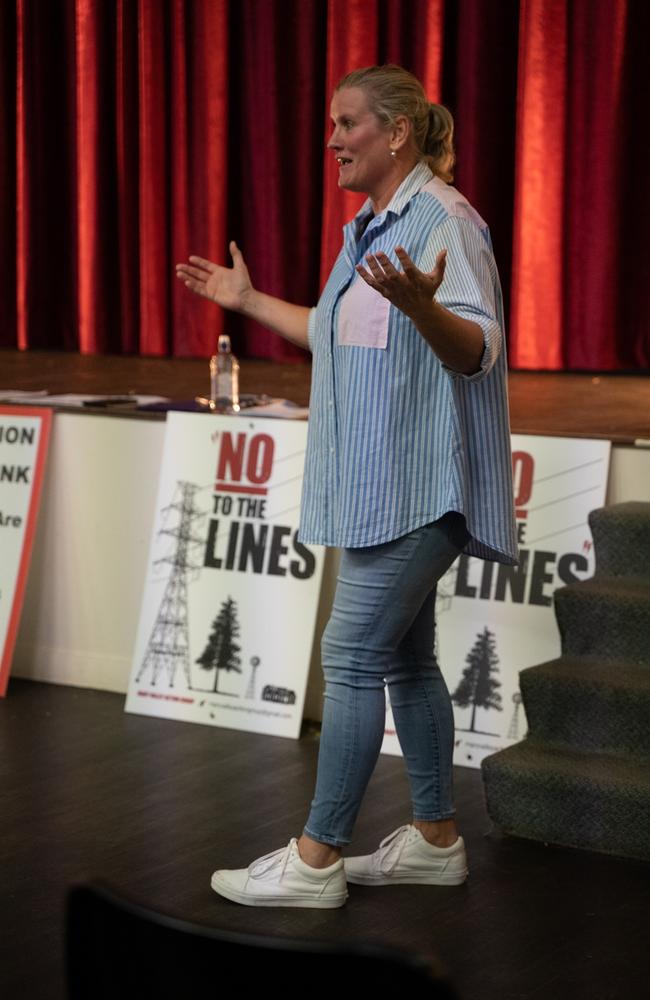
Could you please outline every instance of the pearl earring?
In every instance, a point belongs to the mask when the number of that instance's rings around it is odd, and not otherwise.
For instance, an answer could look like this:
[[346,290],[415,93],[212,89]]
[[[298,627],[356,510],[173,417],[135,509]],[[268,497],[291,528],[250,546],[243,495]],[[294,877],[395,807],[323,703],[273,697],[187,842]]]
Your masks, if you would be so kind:
[[392,158],[396,157],[396,151],[392,149],[391,148],[390,154]]

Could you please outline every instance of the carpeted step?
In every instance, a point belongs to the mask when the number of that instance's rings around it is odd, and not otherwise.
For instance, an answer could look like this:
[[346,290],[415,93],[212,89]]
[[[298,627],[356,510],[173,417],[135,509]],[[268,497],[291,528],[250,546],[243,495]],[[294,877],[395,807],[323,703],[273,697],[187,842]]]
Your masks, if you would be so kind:
[[594,510],[588,516],[594,542],[596,558],[596,571],[597,575],[628,576],[650,579],[650,503],[636,502],[628,502]]
[[529,738],[518,744],[485,758],[482,763],[488,812],[495,824],[505,833],[564,846],[593,850],[614,855],[650,861],[650,760],[635,761],[602,755],[560,752],[541,746]]
[[650,759],[650,668],[623,661],[604,662],[596,659],[563,656],[558,659],[522,670],[518,675],[529,728],[529,735],[537,741],[557,748],[563,746],[586,753],[645,755]]
[[574,656],[590,656],[603,660],[625,660],[650,667],[650,588],[647,581],[635,578],[596,577],[556,589],[554,596],[555,611],[561,637],[563,654]]

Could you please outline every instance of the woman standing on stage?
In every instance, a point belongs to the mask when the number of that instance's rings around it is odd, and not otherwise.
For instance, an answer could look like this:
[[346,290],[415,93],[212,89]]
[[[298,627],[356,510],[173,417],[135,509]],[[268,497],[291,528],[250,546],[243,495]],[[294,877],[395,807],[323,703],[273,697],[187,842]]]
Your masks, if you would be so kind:
[[[487,225],[450,182],[453,163],[453,121],[447,109],[427,102],[421,83],[399,66],[355,70],[341,81],[330,104],[333,129],[328,145],[338,164],[340,187],[366,193],[369,199],[344,230],[344,243],[317,307],[309,310],[254,290],[240,250],[231,242],[231,270],[195,256],[177,268],[178,277],[193,291],[260,322],[313,353],[309,428],[299,536],[303,542],[342,548],[333,610],[322,640],[322,664],[326,685],[315,795],[301,836],[242,869],[215,871],[211,886],[220,894],[246,905],[336,907],[346,902],[348,881],[375,886],[405,882],[458,885],[467,877],[466,847],[456,828],[452,783],[454,720],[449,693],[433,652],[436,584],[460,553],[513,564],[517,556],[512,490],[502,298]],[[413,820],[385,837],[373,855],[342,859],[383,741],[386,684],[411,787]]]

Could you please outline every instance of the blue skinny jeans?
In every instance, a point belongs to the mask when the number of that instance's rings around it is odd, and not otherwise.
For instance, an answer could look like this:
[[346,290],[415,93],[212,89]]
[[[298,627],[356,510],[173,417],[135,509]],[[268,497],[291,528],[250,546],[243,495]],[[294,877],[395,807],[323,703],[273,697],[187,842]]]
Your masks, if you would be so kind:
[[414,819],[435,821],[454,816],[452,777],[454,718],[449,692],[434,654],[436,584],[455,560],[469,539],[463,515],[449,511],[444,517],[391,542],[369,547],[343,550],[332,612],[322,638],[322,666],[326,684],[315,793],[303,832],[314,839],[337,847],[350,843],[354,824],[383,742],[386,709],[385,687],[387,683],[395,726],[409,778]]

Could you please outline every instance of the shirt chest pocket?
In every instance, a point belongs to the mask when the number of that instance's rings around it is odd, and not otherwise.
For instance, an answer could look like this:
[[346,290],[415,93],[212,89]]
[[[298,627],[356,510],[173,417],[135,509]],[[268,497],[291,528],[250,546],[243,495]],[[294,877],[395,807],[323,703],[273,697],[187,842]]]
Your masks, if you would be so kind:
[[390,301],[372,288],[358,275],[342,298],[339,314],[337,337],[339,346],[355,346],[385,349],[387,345]]

